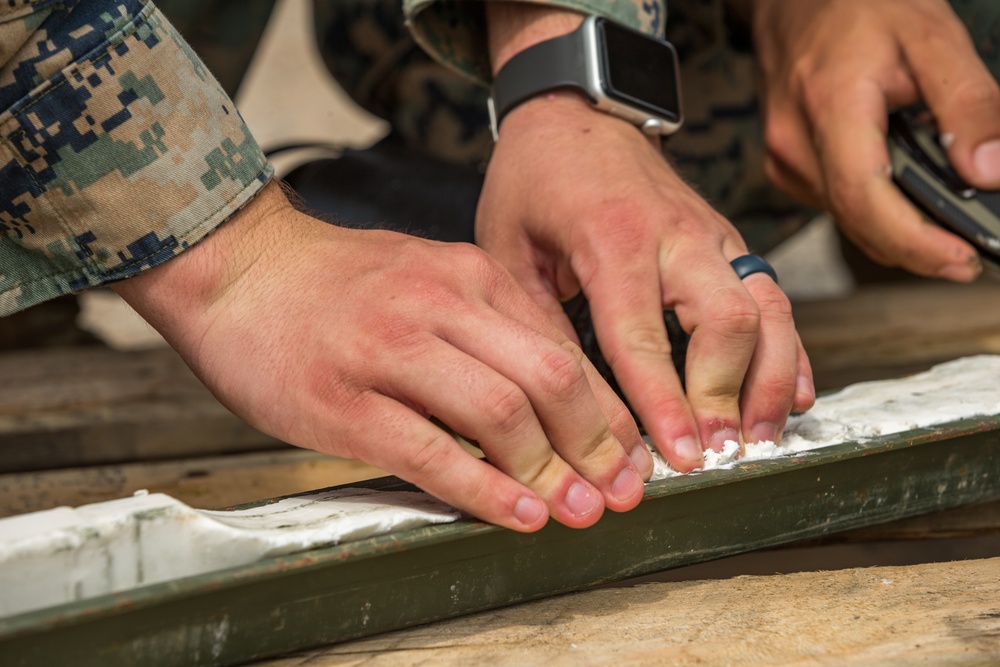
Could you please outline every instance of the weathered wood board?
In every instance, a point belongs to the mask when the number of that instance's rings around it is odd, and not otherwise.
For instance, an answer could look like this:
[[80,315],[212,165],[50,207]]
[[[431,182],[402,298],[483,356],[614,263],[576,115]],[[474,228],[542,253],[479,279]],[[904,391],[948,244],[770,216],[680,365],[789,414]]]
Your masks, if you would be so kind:
[[93,346],[84,348],[65,348],[0,354],[0,473],[7,473],[91,465],[202,456],[283,448],[284,444],[251,428],[223,407],[194,376],[174,351],[167,349],[124,353]]
[[[896,435],[862,445],[849,444],[821,449],[805,457],[760,462],[649,484],[644,502],[632,512],[607,515],[589,530],[575,531],[554,524],[528,536],[469,520],[268,560],[253,565],[0,620],[0,657],[5,665],[58,664],[72,658],[73,664],[233,664],[292,650],[351,639],[652,573],[661,570],[980,501],[1000,499],[1000,416]],[[364,484],[376,488],[399,488],[400,482],[385,478]]]
[[971,286],[931,281],[892,283],[865,287],[843,298],[794,304],[793,308],[797,329],[810,358],[818,389],[834,389],[861,381],[901,376],[923,370],[943,361],[971,355],[1000,353],[1000,281],[983,279]]
[[[573,532],[554,525],[535,536],[520,536],[471,522],[280,559],[250,568],[80,604],[0,624],[0,664],[115,663],[201,664],[234,662],[452,616],[717,557],[865,526],[837,540],[914,536],[996,535],[996,513],[977,509],[960,522],[940,515],[899,523],[883,532],[871,526],[896,518],[999,497],[996,423],[981,423],[879,445],[881,450],[831,452],[836,460],[817,477],[811,463],[780,471],[753,466],[735,494],[725,486],[742,478],[720,471],[685,488],[653,488],[635,513],[607,516],[593,531]],[[172,489],[202,506],[228,505],[248,498],[225,486],[246,485],[257,498],[338,483],[345,462],[319,463],[317,455],[291,450],[251,430],[217,404],[170,350],[126,354],[90,348],[0,356],[0,375],[9,381],[0,390],[0,474],[0,507],[30,509],[62,503],[75,504],[124,495],[137,488]],[[904,374],[956,356],[1000,351],[999,285],[984,282],[970,287],[926,284],[869,288],[845,300],[796,305],[796,320],[821,388]],[[347,475],[368,476],[374,471],[351,469]],[[847,465],[833,479],[826,473]],[[72,653],[50,653],[68,645]]]
[[488,665],[502,667],[627,665],[631,667],[728,665],[735,666],[800,667],[807,665],[870,666],[961,665],[991,667],[1000,663],[1000,558],[984,560],[734,578],[729,580],[645,584],[575,593],[361,640],[343,643],[259,663],[259,667],[395,667]]

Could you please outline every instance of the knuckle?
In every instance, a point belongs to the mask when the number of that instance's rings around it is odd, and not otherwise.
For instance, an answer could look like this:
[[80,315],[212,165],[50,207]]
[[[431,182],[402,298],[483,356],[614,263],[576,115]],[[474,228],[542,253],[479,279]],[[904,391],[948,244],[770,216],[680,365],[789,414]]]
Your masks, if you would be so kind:
[[766,397],[771,402],[774,420],[784,419],[787,415],[796,391],[795,374],[791,372],[778,375],[772,375],[758,378],[755,382],[754,395]]
[[500,273],[499,266],[485,251],[474,245],[467,243],[455,243],[448,249],[451,254],[450,261],[453,266],[462,267],[475,275],[490,278],[496,274]]
[[613,404],[605,409],[606,417],[610,430],[624,446],[628,447],[638,442],[641,438],[634,418],[624,403],[617,399]]
[[587,378],[580,358],[571,351],[564,347],[560,347],[545,356],[538,368],[538,380],[539,386],[543,392],[552,397],[568,397],[577,396],[587,384]]
[[549,450],[546,454],[535,459],[515,476],[517,481],[540,493],[544,496],[547,489],[554,487],[565,465],[562,460],[553,450]]
[[651,358],[669,358],[672,349],[666,334],[662,329],[651,324],[642,323],[634,325],[626,331],[620,344],[611,346],[607,359],[610,365],[614,367],[624,358],[632,356],[639,356]]
[[981,77],[971,77],[962,79],[954,83],[948,99],[953,109],[958,113],[979,112],[986,111],[995,116],[1000,105],[1000,88],[994,80]]
[[504,434],[516,432],[524,428],[534,417],[534,410],[528,398],[520,388],[513,384],[504,382],[488,394],[486,401],[482,408],[483,419],[498,432]]
[[775,289],[770,289],[756,297],[756,300],[761,319],[765,319],[771,322],[791,322],[793,318],[793,313],[791,303],[786,294],[775,286]]
[[759,330],[761,317],[758,305],[742,287],[718,289],[712,297],[715,327],[721,332],[740,337],[756,335]]
[[690,419],[690,415],[687,402],[680,397],[675,396],[668,394],[663,394],[654,398],[650,402],[650,413],[656,415],[657,420],[665,424],[672,425],[678,425],[687,424]]
[[443,471],[449,464],[448,460],[452,447],[452,442],[445,441],[450,437],[443,433],[432,436],[421,442],[417,443],[404,463],[413,478],[424,481],[431,480],[441,477]]

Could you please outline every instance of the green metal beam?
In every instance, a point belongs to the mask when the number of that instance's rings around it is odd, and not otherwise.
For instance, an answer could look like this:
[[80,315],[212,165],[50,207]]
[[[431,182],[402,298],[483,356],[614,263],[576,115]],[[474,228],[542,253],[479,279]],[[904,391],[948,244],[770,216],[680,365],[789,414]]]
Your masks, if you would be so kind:
[[[668,479],[647,485],[644,502],[626,514],[607,513],[596,526],[573,531],[555,523],[527,536],[471,520],[435,526],[259,562],[253,565],[144,588],[0,620],[0,664],[7,666],[68,664],[109,666],[142,664],[175,665],[233,664],[476,612],[736,554],[1000,497],[1000,416],[891,436],[861,445],[849,444],[818,450],[805,456],[744,464],[738,468]],[[354,485],[385,489],[410,488],[398,480],[387,478]]]

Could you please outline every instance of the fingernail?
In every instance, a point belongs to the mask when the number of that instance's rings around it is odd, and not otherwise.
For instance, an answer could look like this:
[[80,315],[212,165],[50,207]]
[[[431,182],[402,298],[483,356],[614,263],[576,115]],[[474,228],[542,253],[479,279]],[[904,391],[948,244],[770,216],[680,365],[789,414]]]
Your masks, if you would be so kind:
[[599,508],[600,501],[597,495],[587,486],[579,482],[571,486],[566,495],[566,504],[571,513],[578,517],[587,515]]
[[751,430],[751,440],[754,442],[777,442],[778,432],[778,426],[772,423],[762,422],[753,426]]
[[796,390],[799,395],[805,397],[815,398],[815,387],[813,382],[805,375],[801,375],[797,377],[796,386]]
[[702,449],[698,441],[693,436],[683,436],[675,441],[673,445],[674,452],[678,458],[685,459],[694,463],[700,466],[704,461]]
[[538,521],[545,513],[545,508],[543,503],[537,499],[527,496],[522,496],[517,502],[514,509],[514,515],[520,522],[526,525],[532,525]]
[[969,282],[976,279],[982,271],[982,265],[977,256],[973,257],[967,263],[947,265],[938,272],[938,276],[945,279],[960,282]]
[[991,183],[1000,183],[1000,140],[992,140],[981,144],[975,149],[973,156],[973,163],[977,172],[982,179]]
[[634,448],[630,454],[630,459],[637,470],[641,473],[651,470],[653,466],[653,459],[648,449],[645,444],[640,444]]
[[635,471],[630,468],[625,468],[617,476],[612,486],[611,493],[614,498],[620,501],[624,501],[632,499],[637,493],[641,493],[643,488],[643,481]]
[[739,435],[735,429],[723,429],[713,434],[708,445],[714,451],[720,452],[724,449],[726,441],[733,441],[739,443]]

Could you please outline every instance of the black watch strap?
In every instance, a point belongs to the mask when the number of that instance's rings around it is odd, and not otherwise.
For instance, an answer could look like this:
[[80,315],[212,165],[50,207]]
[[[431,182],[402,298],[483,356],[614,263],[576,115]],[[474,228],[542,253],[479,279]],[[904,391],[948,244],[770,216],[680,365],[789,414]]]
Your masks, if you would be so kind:
[[578,28],[571,33],[536,44],[516,54],[500,69],[493,82],[493,98],[494,127],[498,128],[505,115],[518,105],[539,94],[557,88],[574,88],[590,98],[586,85],[587,61],[583,28]]

